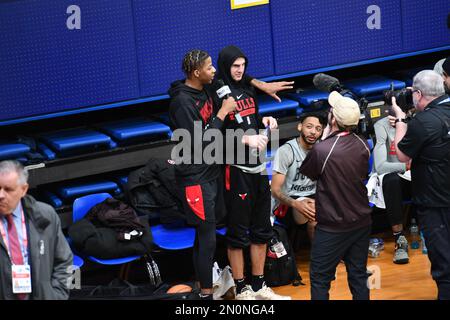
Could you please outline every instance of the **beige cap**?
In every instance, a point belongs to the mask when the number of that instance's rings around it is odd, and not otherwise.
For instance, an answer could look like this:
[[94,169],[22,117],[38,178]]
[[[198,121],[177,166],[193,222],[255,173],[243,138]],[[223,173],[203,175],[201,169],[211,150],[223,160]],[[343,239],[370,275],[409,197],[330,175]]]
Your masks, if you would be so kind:
[[344,126],[350,126],[357,125],[359,121],[360,117],[360,112],[358,104],[355,100],[343,96],[336,91],[334,91],[329,94],[328,101],[332,108],[332,112],[335,118],[339,125]]

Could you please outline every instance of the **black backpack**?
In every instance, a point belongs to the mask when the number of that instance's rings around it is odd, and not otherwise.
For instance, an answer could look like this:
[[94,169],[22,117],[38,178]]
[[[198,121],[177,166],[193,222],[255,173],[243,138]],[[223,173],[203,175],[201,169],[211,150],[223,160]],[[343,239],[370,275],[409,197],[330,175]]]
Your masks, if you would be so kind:
[[[291,284],[295,286],[304,285],[302,282],[302,278],[298,272],[295,259],[295,255],[289,242],[286,230],[282,227],[274,224],[273,229],[273,236],[268,246],[264,272],[266,284],[271,287],[281,286]],[[286,250],[287,254],[279,258],[274,251],[273,245],[278,242],[281,242]]]

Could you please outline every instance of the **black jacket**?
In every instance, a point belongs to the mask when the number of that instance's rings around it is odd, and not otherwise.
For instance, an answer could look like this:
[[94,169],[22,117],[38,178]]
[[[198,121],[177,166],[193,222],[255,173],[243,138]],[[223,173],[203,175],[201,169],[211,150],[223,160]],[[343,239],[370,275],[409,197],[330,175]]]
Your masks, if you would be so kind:
[[175,172],[175,166],[168,161],[163,159],[151,158],[145,166],[134,171],[129,174],[127,183],[125,188],[127,197],[130,203],[139,213],[157,217],[161,223],[168,224],[173,223],[185,218],[182,207],[182,200],[181,195],[174,186],[176,185]]
[[152,247],[152,237],[149,225],[145,219],[140,222],[144,225],[144,231],[142,236],[128,241],[122,241],[118,240],[116,231],[113,228],[96,226],[89,219],[82,219],[69,226],[68,233],[73,243],[74,248],[83,255],[93,256],[100,259],[112,259],[121,258],[134,255],[143,255],[150,252]]
[[398,148],[405,154],[412,159],[411,169],[412,185],[412,199],[415,204],[427,207],[450,207],[450,99],[446,94],[429,103],[425,110],[417,113],[413,119],[408,122],[408,126],[406,134],[398,144]]
[[[176,174],[177,182],[183,186],[195,185],[211,181],[217,178],[219,174],[219,168],[214,165],[204,164],[203,151],[210,142],[194,141],[194,121],[198,125],[197,129],[203,136],[208,129],[222,129],[223,123],[216,115],[218,110],[217,105],[213,98],[213,94],[205,89],[200,91],[185,85],[184,81],[175,81],[169,90],[170,100],[169,116],[171,128],[176,136],[178,132],[174,131],[178,129],[183,129],[190,133],[191,140],[190,147],[187,143],[188,154],[181,153],[180,156],[173,160],[177,161]],[[200,164],[194,164],[194,159],[200,159]]]
[[[217,78],[223,80],[225,84],[229,86],[231,91],[231,95],[235,98],[237,105],[236,111],[229,114],[224,121],[224,130],[230,129],[234,130],[241,129],[244,131],[253,130],[248,132],[250,135],[259,133],[259,129],[263,129],[262,118],[259,114],[259,110],[256,95],[256,91],[250,84],[251,77],[248,76],[246,72],[248,67],[248,60],[244,53],[238,48],[234,46],[227,46],[219,52],[218,63],[218,73]],[[233,162],[228,164],[244,165],[247,167],[252,167],[260,164],[260,160],[251,154],[249,146],[245,146],[245,153],[238,156],[236,151],[241,143],[240,139],[235,139],[234,144],[235,144],[234,151]],[[245,69],[241,81],[234,81],[231,74],[231,67],[236,60],[241,57],[245,59]],[[239,113],[243,121],[239,124],[236,119],[236,113]],[[231,159],[230,155],[227,155],[227,159]]]
[[145,227],[140,221],[132,207],[119,200],[112,198],[107,198],[107,199],[91,208],[86,216],[86,218],[96,225],[99,226],[108,227],[116,231],[118,240],[129,240],[134,237],[131,233],[132,231],[136,231],[136,236],[139,237],[143,234]]

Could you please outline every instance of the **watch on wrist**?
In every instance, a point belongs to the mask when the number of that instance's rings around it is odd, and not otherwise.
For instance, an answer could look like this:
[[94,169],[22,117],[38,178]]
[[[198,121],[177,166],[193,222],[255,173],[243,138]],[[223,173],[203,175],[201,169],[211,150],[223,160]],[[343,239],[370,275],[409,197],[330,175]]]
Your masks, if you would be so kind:
[[399,122],[401,122],[406,123],[406,121],[407,123],[406,118],[396,118],[395,123],[394,121],[395,124]]

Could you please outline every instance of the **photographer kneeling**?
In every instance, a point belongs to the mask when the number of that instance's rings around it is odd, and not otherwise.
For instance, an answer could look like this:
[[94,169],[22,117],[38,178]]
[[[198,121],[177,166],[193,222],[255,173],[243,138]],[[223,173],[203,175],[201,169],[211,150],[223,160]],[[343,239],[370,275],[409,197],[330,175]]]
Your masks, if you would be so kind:
[[396,124],[395,142],[396,152],[399,160],[406,163],[411,160],[412,199],[417,209],[417,214],[424,236],[427,245],[433,279],[436,281],[438,289],[438,299],[450,299],[450,98],[445,94],[442,76],[431,70],[425,70],[418,73],[413,79],[412,96],[414,105],[418,112],[411,120],[407,122],[405,113],[397,104],[394,97],[392,100],[392,107],[395,117],[390,116],[390,121]]

